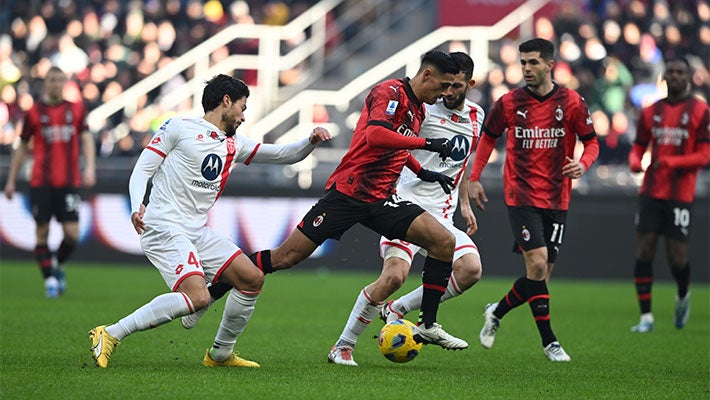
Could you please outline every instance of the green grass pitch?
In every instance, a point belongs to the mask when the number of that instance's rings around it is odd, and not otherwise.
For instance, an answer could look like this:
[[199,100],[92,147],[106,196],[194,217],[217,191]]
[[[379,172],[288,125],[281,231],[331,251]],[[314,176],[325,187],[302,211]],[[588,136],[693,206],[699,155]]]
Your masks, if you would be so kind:
[[[514,278],[486,278],[460,297],[442,304],[438,319],[449,332],[470,341],[471,347],[457,353],[426,345],[417,359],[404,365],[393,364],[380,355],[374,338],[382,324],[375,320],[360,339],[354,357],[361,366],[353,368],[327,364],[326,355],[340,333],[359,290],[375,278],[376,273],[284,271],[268,277],[254,316],[235,347],[243,357],[260,362],[261,369],[209,369],[200,363],[216,332],[225,300],[216,303],[193,330],[185,331],[177,321],[124,339],[105,370],[96,368],[90,355],[87,331],[97,325],[114,322],[167,289],[154,268],[122,265],[69,265],[67,294],[58,300],[44,299],[40,276],[33,262],[0,261],[0,399],[333,399],[600,399],[710,399],[710,288],[705,284],[692,286],[692,312],[690,322],[682,331],[673,327],[674,284],[660,281],[654,285],[655,332],[642,335],[629,332],[639,316],[632,282],[554,280],[550,284],[553,329],[572,359],[571,363],[551,363],[544,357],[537,332],[527,305],[514,310],[503,319],[494,348],[485,351],[478,343],[483,304],[499,299],[509,288]],[[418,274],[412,273],[403,291],[418,285]]]

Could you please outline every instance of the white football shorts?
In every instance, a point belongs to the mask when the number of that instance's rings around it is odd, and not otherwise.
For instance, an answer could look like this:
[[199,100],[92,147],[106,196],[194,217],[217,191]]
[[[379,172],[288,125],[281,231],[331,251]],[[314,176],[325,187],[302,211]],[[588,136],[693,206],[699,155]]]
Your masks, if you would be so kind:
[[167,225],[151,225],[140,237],[141,246],[146,256],[159,271],[167,285],[174,292],[181,282],[190,275],[202,275],[206,282],[216,282],[223,271],[242,251],[237,245],[227,238],[207,227],[203,227],[195,232],[188,232],[178,227]]
[[[426,258],[427,251],[419,246],[399,239],[390,240],[383,236],[380,240],[380,254],[384,261],[392,257],[397,257],[407,261],[411,266],[414,255],[418,252]],[[473,253],[480,258],[479,252],[477,247],[469,235],[455,227],[452,221],[437,218],[438,221],[454,235],[456,241],[453,262],[467,254]]]

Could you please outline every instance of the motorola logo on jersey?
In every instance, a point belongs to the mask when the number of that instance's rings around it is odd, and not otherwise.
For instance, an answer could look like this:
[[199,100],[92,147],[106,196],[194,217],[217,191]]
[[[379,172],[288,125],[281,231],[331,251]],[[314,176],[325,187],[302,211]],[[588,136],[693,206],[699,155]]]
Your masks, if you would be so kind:
[[457,135],[451,139],[453,145],[450,157],[453,160],[457,162],[463,161],[469,153],[471,145],[468,138],[462,135]]
[[217,155],[213,153],[209,153],[205,158],[202,163],[201,172],[202,176],[209,181],[213,181],[219,177],[222,171],[223,163],[221,158]]

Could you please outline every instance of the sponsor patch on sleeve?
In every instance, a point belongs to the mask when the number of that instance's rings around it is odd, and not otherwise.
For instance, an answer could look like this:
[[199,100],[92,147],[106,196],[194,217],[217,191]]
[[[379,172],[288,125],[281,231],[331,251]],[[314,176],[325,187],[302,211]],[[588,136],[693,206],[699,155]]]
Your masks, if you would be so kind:
[[385,111],[385,114],[390,115],[394,115],[397,107],[398,105],[398,101],[392,100],[390,100]]

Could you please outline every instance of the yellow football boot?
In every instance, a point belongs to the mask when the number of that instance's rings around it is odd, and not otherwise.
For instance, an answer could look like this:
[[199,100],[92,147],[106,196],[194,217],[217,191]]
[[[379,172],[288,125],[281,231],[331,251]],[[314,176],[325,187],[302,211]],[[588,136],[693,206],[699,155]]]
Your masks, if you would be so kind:
[[219,362],[212,359],[209,354],[209,349],[208,349],[203,359],[203,365],[207,367],[244,367],[259,368],[260,366],[258,363],[240,358],[233,353],[229,357],[223,361]]
[[93,329],[89,332],[89,336],[92,342],[91,350],[93,357],[96,361],[96,365],[101,368],[106,368],[109,360],[114,350],[120,343],[120,341],[108,333],[105,329],[105,325],[99,326]]

